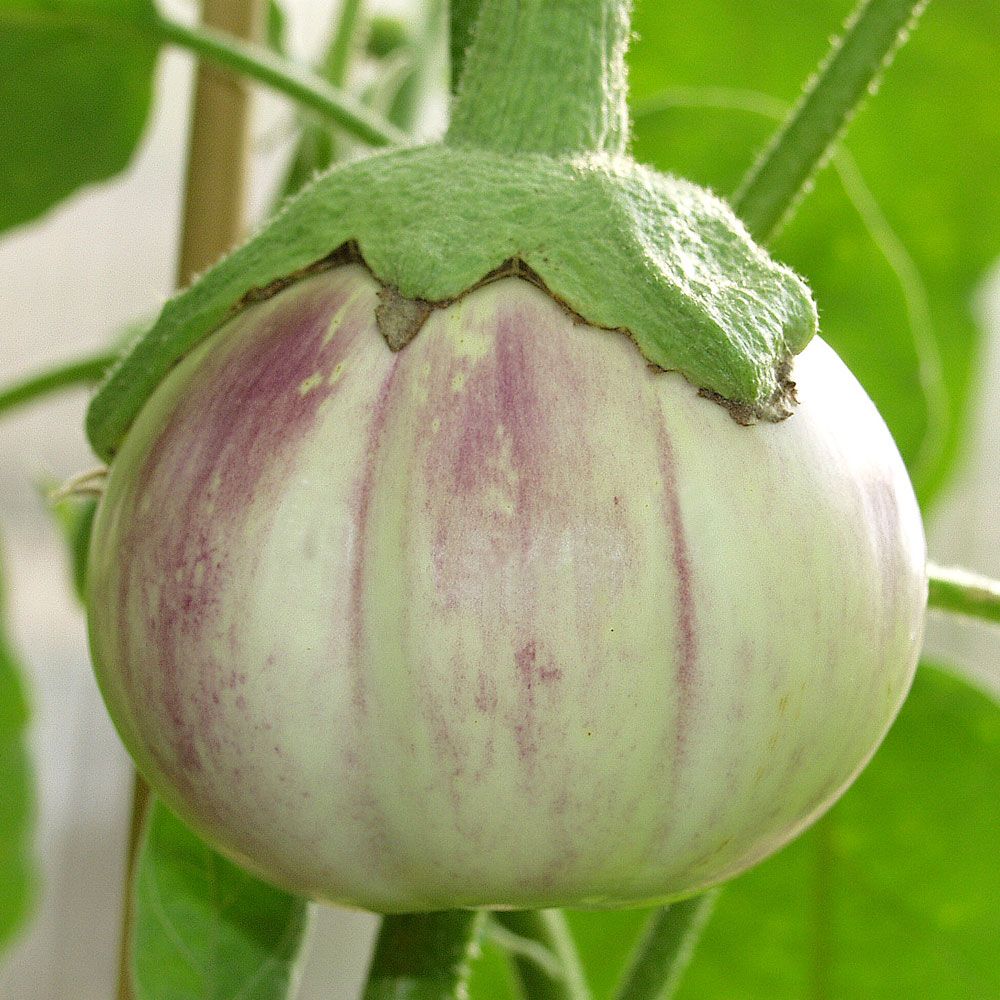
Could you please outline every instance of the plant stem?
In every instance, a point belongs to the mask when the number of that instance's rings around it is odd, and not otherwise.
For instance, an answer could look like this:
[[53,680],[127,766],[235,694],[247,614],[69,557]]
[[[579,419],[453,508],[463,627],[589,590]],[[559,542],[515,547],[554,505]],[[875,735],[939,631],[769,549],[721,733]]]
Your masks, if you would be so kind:
[[617,1000],[670,1000],[675,994],[702,931],[710,916],[718,894],[716,889],[663,908],[653,914],[617,992]]
[[795,108],[769,142],[740,185],[732,200],[734,208],[755,237],[765,243],[774,237],[806,191],[815,173],[824,165],[867,93],[873,93],[886,69],[930,0],[862,0],[803,92]]
[[589,1000],[590,992],[577,951],[564,915],[559,909],[496,912],[492,918],[497,924],[521,938],[538,943],[554,960],[553,965],[542,964],[525,954],[512,954],[512,960],[525,996],[533,1000]]
[[157,17],[156,25],[162,39],[236,73],[249,77],[278,91],[316,112],[354,136],[374,147],[407,143],[407,136],[389,123],[382,120],[357,101],[331,85],[309,70],[279,56],[262,46],[248,43],[224,33],[203,27],[189,27],[164,17]]
[[148,787],[136,772],[133,783],[122,900],[121,931],[119,945],[118,1000],[137,1000],[132,977],[132,957],[134,912],[133,903],[139,851],[149,807],[150,793]]
[[475,955],[485,914],[481,911],[452,910],[433,913],[387,916],[383,919],[370,966],[363,1000],[456,1000],[464,996],[472,959]]
[[987,578],[960,568],[947,568],[931,563],[928,565],[929,585],[928,605],[933,608],[1000,624],[1000,581]]
[[527,937],[508,929],[497,920],[495,915],[490,915],[485,922],[484,937],[504,951],[508,959],[516,959],[533,963],[542,969],[553,979],[562,979],[562,971],[559,961],[549,949],[538,941]]
[[528,0],[483,0],[475,34],[468,50],[446,142],[456,146],[470,146],[502,152],[540,153],[554,156],[600,152],[616,155],[624,152],[628,128],[625,56],[630,30],[630,3],[625,0]]
[[427,91],[430,80],[429,70],[443,46],[438,45],[444,41],[447,22],[447,0],[425,0],[422,6],[422,22],[415,38],[409,41],[406,47],[409,51],[408,70],[402,76],[394,96],[385,115],[394,125],[407,131],[412,129],[417,120],[423,97]]
[[323,78],[335,87],[342,88],[347,78],[347,73],[356,45],[361,12],[363,4],[362,0],[343,0],[338,21],[326,52],[322,67]]
[[18,381],[0,390],[0,414],[63,389],[92,384],[100,380],[117,358],[116,352],[103,352],[84,357],[64,365],[48,369]]
[[[327,121],[307,120],[301,123],[299,137],[282,183],[272,206],[272,214],[285,199],[300,190],[317,172],[327,169],[337,158],[337,143]],[[362,4],[362,0],[345,0],[322,63],[322,73],[327,82],[339,88],[344,86],[355,49]]]

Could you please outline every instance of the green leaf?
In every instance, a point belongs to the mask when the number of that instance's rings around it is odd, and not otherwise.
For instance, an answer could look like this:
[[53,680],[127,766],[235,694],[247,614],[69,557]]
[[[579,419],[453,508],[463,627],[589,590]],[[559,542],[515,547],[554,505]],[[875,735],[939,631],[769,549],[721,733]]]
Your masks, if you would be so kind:
[[[776,255],[808,277],[820,306],[821,332],[861,379],[893,431],[925,506],[939,493],[952,470],[967,418],[971,376],[980,341],[969,300],[1000,250],[1000,169],[1000,130],[995,127],[996,94],[1000,92],[1000,65],[990,40],[1000,35],[1000,8],[990,0],[970,0],[962,4],[932,4],[909,44],[899,54],[879,92],[852,124],[845,143],[866,190],[859,190],[853,173],[845,184],[836,170],[828,169],[774,248]],[[642,115],[635,126],[637,157],[730,194],[775,126],[767,111],[792,104],[851,6],[850,0],[819,0],[815,3],[742,7],[715,0],[693,0],[682,8],[639,0],[635,22],[638,39],[631,52],[632,93],[637,110],[665,88],[686,88],[673,96],[701,105]],[[714,109],[733,95],[712,90],[721,87],[765,94],[761,112]]]
[[134,903],[133,968],[138,1000],[275,1000],[292,997],[296,979],[296,965],[307,927],[307,903],[255,878],[208,847],[158,800],[152,806],[139,859]]
[[[514,158],[487,150],[436,144],[375,155],[334,169],[297,195],[264,229],[169,302],[150,331],[112,371],[88,408],[86,433],[101,459],[111,459],[143,403],[174,364],[243,306],[268,296],[317,266],[331,266],[359,253],[375,277],[403,297],[444,306],[515,258],[541,279],[548,290],[595,326],[626,330],[650,363],[683,372],[691,382],[733,402],[737,419],[781,414],[785,403],[782,358],[803,348],[816,329],[816,308],[801,280],[755,245],[725,205],[705,190],[624,161],[596,158],[585,162],[536,156]],[[428,314],[422,306],[416,309],[416,327],[403,319],[389,336],[401,348]],[[698,281],[687,279],[692,254],[698,261]],[[595,240],[594,234],[614,232],[614,240]]]
[[24,925],[32,910],[37,897],[38,875],[32,842],[36,809],[33,776],[27,748],[27,730],[29,709],[21,667],[7,637],[3,619],[3,585],[0,579],[0,950],[4,947]]
[[154,15],[151,0],[0,0],[0,231],[35,218],[83,185],[106,179],[122,170],[131,158],[148,116],[157,45],[143,25]]
[[801,1000],[812,997],[833,1000],[895,1000],[900,997],[965,1000],[1000,996],[1000,968],[995,958],[1000,935],[1000,867],[996,859],[996,835],[1000,827],[1000,707],[966,683],[925,665],[897,722],[868,769],[828,817],[770,861],[725,888],[678,996],[680,1000]]

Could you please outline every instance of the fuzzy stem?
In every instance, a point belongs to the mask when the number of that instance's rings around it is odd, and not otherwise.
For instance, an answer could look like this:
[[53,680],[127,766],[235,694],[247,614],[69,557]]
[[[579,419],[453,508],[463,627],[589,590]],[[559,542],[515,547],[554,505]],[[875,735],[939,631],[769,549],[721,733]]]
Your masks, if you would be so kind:
[[379,118],[358,102],[310,71],[275,54],[262,46],[247,43],[221,32],[202,27],[190,27],[160,16],[157,21],[158,31],[163,40],[191,51],[203,58],[279,91],[302,105],[311,109],[358,138],[374,146],[405,144],[408,140],[404,133]]
[[981,576],[960,568],[940,567],[932,563],[928,565],[929,585],[928,605],[933,608],[1000,624],[1000,581]]
[[754,237],[765,242],[773,238],[805,192],[814,174],[824,165],[868,92],[873,93],[887,67],[930,0],[862,0],[813,78],[808,82],[796,107],[772,138],[742,182],[732,200],[734,208]]
[[481,911],[453,910],[431,913],[384,916],[373,954],[363,1000],[454,1000],[467,995],[466,986],[470,971],[470,963],[476,952],[485,914]]
[[616,155],[624,152],[628,130],[625,54],[629,37],[631,3],[624,0],[520,0],[483,0],[473,40],[468,50],[446,141],[454,146],[470,146],[501,152],[539,153],[555,156],[600,152]]
[[674,996],[703,929],[711,914],[718,892],[710,891],[701,895],[662,908],[654,913],[616,995],[619,1000],[669,1000]]
[[133,967],[132,958],[134,923],[134,900],[139,851],[149,807],[150,791],[142,778],[135,772],[133,780],[122,904],[121,927],[118,958],[119,962],[117,993],[118,1000],[138,1000],[134,987],[132,972]]
[[552,909],[499,912],[494,914],[492,919],[502,927],[520,937],[539,944],[554,961],[551,966],[537,962],[526,954],[513,954],[512,959],[525,996],[535,1000],[589,1000],[590,992],[575,945],[562,911]]

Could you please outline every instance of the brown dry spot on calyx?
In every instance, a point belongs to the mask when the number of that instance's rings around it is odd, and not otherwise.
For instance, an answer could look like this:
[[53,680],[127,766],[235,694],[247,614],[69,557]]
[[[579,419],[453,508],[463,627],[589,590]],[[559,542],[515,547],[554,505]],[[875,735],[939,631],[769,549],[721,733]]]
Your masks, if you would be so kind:
[[[791,379],[792,359],[786,358],[779,362],[777,372],[778,388],[770,400],[770,409],[762,418],[774,423],[783,421],[792,415],[798,402],[795,382]],[[701,397],[711,400],[727,409],[734,421],[742,426],[751,426],[761,421],[762,416],[754,407],[736,400],[731,400],[710,389],[700,387],[698,392]]]
[[[349,264],[362,265],[380,286],[376,311],[376,325],[392,353],[400,352],[420,331],[434,310],[448,308],[479,288],[509,277],[516,277],[535,285],[566,312],[573,322],[626,336],[642,354],[641,348],[630,330],[623,327],[610,327],[590,322],[550,289],[540,275],[518,257],[510,258],[457,295],[443,300],[430,300],[408,297],[378,277],[364,258],[356,240],[349,240],[318,261],[267,284],[248,290],[227,314],[226,322],[250,305],[267,300],[303,278]],[[778,387],[765,408],[730,399],[710,389],[696,386],[682,370],[664,368],[647,360],[648,366],[654,372],[676,372],[694,385],[699,395],[725,408],[735,422],[743,426],[751,426],[761,421],[777,423],[791,416],[798,401],[795,382],[790,378],[792,359],[786,358],[779,362],[777,373]]]
[[[551,290],[535,271],[518,258],[511,258],[455,297],[439,301],[406,298],[394,287],[384,284],[379,294],[380,303],[376,311],[376,320],[381,333],[391,350],[399,351],[415,337],[434,310],[450,307],[472,292],[489,284],[510,277],[517,277],[534,285],[560,306],[576,323],[588,324],[587,320],[579,314]],[[625,330],[617,331],[628,335]]]

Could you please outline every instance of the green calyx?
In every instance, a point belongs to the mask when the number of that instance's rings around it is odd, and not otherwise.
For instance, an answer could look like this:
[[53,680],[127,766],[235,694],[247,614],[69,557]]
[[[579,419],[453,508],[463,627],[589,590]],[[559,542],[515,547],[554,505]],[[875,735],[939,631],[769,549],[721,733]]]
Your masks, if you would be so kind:
[[696,185],[643,168],[625,155],[624,65],[628,4],[614,0],[572,0],[556,5],[539,0],[485,0],[448,133],[441,144],[392,150],[330,171],[289,203],[263,231],[167,304],[155,325],[112,372],[88,411],[87,432],[97,453],[109,461],[144,402],[176,362],[247,303],[267,296],[310,270],[360,258],[387,288],[379,321],[391,347],[403,350],[432,308],[449,304],[484,281],[515,271],[536,282],[589,324],[627,334],[654,367],[679,371],[705,394],[726,404],[739,422],[782,418],[791,412],[790,358],[803,349],[817,329],[815,306],[804,282],[758,247],[724,201]]

